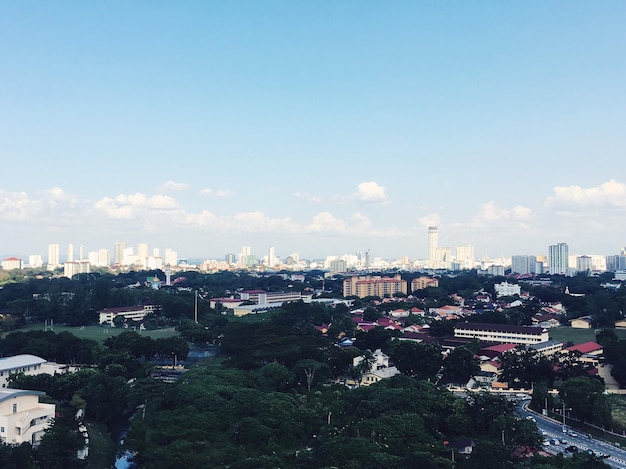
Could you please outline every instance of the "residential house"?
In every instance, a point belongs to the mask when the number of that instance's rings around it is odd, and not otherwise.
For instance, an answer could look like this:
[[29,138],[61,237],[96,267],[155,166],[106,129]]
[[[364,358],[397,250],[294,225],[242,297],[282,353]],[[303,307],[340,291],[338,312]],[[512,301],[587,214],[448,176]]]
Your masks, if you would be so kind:
[[593,321],[591,317],[589,316],[585,316],[577,318],[571,320],[569,325],[573,328],[591,329],[593,326]]
[[[380,350],[382,349],[377,349],[372,355],[368,368],[362,375],[358,384],[363,385],[368,385],[386,379],[390,378],[400,373],[400,371],[394,366],[389,366],[389,357]],[[365,356],[358,356],[353,359],[353,366],[356,367],[362,364],[366,358]]]

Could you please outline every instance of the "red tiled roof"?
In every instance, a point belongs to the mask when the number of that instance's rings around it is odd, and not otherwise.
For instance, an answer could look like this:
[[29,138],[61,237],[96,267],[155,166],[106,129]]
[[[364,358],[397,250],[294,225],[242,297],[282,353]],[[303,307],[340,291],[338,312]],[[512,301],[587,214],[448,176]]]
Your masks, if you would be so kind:
[[498,352],[499,353],[503,353],[517,347],[517,344],[497,344],[499,345],[495,345],[482,349],[482,350]]
[[583,354],[589,353],[603,349],[602,346],[594,342],[586,342],[581,344],[576,345],[566,348],[566,350],[571,351],[577,351]]

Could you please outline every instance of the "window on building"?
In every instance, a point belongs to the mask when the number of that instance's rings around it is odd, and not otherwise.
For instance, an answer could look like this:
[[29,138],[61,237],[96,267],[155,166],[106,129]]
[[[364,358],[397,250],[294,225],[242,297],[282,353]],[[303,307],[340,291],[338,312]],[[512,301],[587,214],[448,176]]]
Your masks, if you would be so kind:
[[13,413],[17,413],[17,403],[14,403],[13,406]]

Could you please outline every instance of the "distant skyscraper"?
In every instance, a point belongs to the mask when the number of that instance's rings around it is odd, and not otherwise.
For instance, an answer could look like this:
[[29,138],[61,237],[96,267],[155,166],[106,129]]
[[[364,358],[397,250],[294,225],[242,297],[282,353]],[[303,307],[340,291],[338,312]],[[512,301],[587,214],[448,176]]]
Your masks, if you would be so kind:
[[172,266],[177,266],[178,264],[178,258],[177,251],[174,250],[170,248],[166,248],[165,251],[164,263],[167,267],[167,265]]
[[233,265],[236,263],[237,259],[236,255],[233,253],[229,253],[225,255],[225,263],[226,261],[229,265]]
[[548,261],[548,272],[551,274],[560,274],[562,275],[567,273],[569,263],[568,258],[568,247],[567,243],[557,243],[559,244],[549,246]]
[[29,257],[28,266],[34,268],[41,268],[43,265],[43,260],[41,256],[42,255],[29,255]]
[[536,256],[526,255],[514,255],[511,259],[512,268],[511,269],[512,273],[523,274],[530,274],[537,273],[537,260]]
[[53,270],[60,265],[60,253],[59,244],[50,244],[48,247],[48,260],[47,264],[49,270]]
[[436,253],[438,245],[438,230],[437,226],[429,226],[428,229],[428,265],[431,269],[436,267]]
[[148,263],[149,251],[148,244],[146,243],[139,243],[137,249],[137,265],[142,266],[144,269],[147,268]]
[[117,242],[115,243],[114,244],[114,254],[113,263],[119,265],[123,265],[124,263],[124,251],[127,247],[126,243],[122,242]]
[[459,265],[461,269],[472,269],[474,266],[474,247],[470,245],[463,246],[457,246],[456,251],[456,261]]
[[576,259],[576,267],[577,271],[590,274],[593,269],[592,260],[593,259],[589,256],[583,255],[585,256],[578,256]]
[[67,262],[73,262],[74,260],[74,248],[72,243],[71,242],[68,246],[67,257]]
[[275,252],[275,248],[273,246],[268,249],[268,267],[272,268],[276,266],[277,262],[277,260]]
[[98,265],[105,267],[110,265],[110,253],[108,249],[100,249],[98,252]]
[[606,256],[606,269],[607,271],[626,270],[626,255],[613,255],[609,256]]
[[243,246],[241,251],[240,252],[238,257],[239,261],[239,265],[243,266],[245,267],[249,265],[251,254],[251,248],[248,246]]

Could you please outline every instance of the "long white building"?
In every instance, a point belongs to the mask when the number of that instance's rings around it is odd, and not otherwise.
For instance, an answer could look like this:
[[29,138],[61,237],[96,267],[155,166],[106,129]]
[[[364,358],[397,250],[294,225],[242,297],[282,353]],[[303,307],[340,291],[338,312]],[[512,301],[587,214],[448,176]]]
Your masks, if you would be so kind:
[[549,341],[549,334],[547,329],[539,327],[494,324],[472,323],[467,323],[459,323],[455,325],[454,332],[455,337],[475,339],[487,342],[491,342],[515,344],[534,344]]

